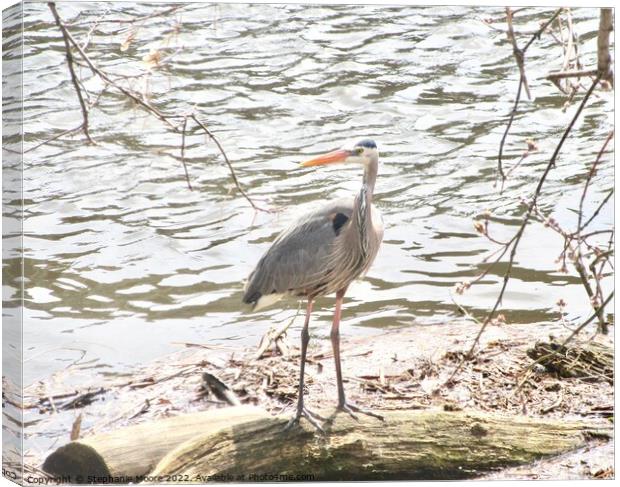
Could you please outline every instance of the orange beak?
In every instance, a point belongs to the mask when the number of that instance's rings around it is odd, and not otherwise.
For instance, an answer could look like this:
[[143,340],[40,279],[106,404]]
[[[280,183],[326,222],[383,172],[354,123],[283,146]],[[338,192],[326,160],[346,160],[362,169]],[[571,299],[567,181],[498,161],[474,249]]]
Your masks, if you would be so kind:
[[320,156],[301,163],[301,166],[306,167],[316,166],[321,165],[334,163],[343,162],[351,155],[350,151],[344,150],[336,150]]

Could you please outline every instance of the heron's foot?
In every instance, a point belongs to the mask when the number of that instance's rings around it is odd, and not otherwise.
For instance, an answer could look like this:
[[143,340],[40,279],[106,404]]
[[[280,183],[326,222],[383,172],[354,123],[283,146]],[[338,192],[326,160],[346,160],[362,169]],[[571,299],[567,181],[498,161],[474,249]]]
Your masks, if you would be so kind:
[[290,429],[295,425],[299,424],[301,417],[305,417],[319,432],[325,434],[325,430],[323,429],[322,424],[318,421],[325,421],[327,419],[315,413],[304,407],[297,410],[297,412],[285,426],[284,431],[288,431]]
[[384,422],[384,417],[374,412],[360,408],[359,407],[347,402],[338,405],[338,410],[340,411],[347,412],[353,419],[357,420],[359,419],[356,413],[362,414],[376,418]]

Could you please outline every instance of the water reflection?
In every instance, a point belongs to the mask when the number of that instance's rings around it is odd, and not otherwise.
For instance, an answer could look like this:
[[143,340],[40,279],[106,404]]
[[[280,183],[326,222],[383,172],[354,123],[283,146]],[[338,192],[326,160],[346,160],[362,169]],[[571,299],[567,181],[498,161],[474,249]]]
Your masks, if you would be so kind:
[[[345,308],[345,333],[377,333],[385,327],[441,322],[457,316],[450,291],[456,283],[474,276],[491,245],[474,231],[471,219],[490,209],[494,234],[499,240],[512,235],[523,211],[516,202],[535,180],[573,111],[561,114],[564,97],[543,79],[559,48],[547,37],[528,52],[528,76],[536,101],[524,103],[505,151],[508,167],[520,159],[525,138],[534,138],[541,148],[515,171],[502,196],[495,187],[497,147],[512,103],[518,74],[504,35],[489,28],[479,19],[502,15],[501,9],[457,7],[308,6],[296,5],[192,5],[177,12],[181,29],[170,50],[178,50],[169,64],[151,74],[148,85],[153,103],[163,110],[185,112],[195,106],[223,143],[244,187],[264,204],[281,210],[275,213],[254,213],[234,189],[216,148],[197,133],[187,138],[186,158],[195,191],[187,190],[180,160],[180,136],[110,91],[92,113],[92,133],[99,145],[87,146],[82,137],[64,138],[27,154],[25,161],[25,235],[27,384],[64,365],[43,350],[76,347],[88,350],[88,357],[116,371],[174,349],[172,342],[230,340],[253,345],[273,322],[290,319],[297,307],[294,301],[251,315],[241,305],[242,282],[271,241],[293,217],[325,199],[350,194],[358,188],[361,172],[354,166],[300,170],[295,165],[306,156],[336,147],[344,140],[370,134],[380,144],[381,164],[375,199],[385,219],[385,241],[368,279],[352,286]],[[80,113],[67,72],[62,44],[45,4],[26,4],[25,47],[26,148],[80,122]],[[526,231],[503,307],[509,321],[522,323],[558,320],[555,304],[561,296],[569,304],[570,320],[588,312],[588,302],[576,276],[559,273],[556,258],[563,242],[549,230],[536,225]],[[570,140],[545,189],[540,205],[564,225],[575,226],[574,210],[590,163],[611,125],[612,94],[602,92],[579,124],[579,134]],[[171,31],[175,18],[144,21],[126,53],[118,49],[128,34],[116,24],[102,24],[92,37],[89,51],[100,65],[119,75],[146,70],[142,57]],[[151,13],[151,6],[128,3],[58,4],[64,19],[86,22],[72,29],[80,37],[105,7],[112,18]],[[499,265],[460,301],[474,312],[483,312],[493,301],[505,266]],[[599,23],[597,9],[575,9],[574,20],[584,40],[584,63],[594,63],[594,31]],[[606,162],[593,180],[590,214],[612,184],[612,163]],[[323,338],[332,300],[321,300],[313,333]],[[15,288],[19,267],[16,259],[8,261],[6,285]],[[543,10],[534,10],[523,30],[535,30]],[[614,224],[610,204],[601,215],[601,226]],[[96,93],[96,80],[85,84]]]

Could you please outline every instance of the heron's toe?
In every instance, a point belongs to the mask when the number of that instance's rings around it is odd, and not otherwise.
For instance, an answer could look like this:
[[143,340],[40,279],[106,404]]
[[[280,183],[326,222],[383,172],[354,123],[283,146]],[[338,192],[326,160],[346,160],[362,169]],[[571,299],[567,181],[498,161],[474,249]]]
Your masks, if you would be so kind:
[[299,424],[301,417],[305,417],[311,425],[315,427],[317,430],[323,434],[325,434],[325,431],[319,421],[325,421],[325,418],[303,407],[302,409],[297,411],[297,412],[289,421],[285,427],[283,431],[288,431],[295,425]]
[[339,405],[338,408],[341,411],[346,412],[354,419],[359,421],[358,416],[354,413],[359,413],[376,418],[384,422],[384,417],[372,411],[366,410],[359,407],[350,403],[346,402]]

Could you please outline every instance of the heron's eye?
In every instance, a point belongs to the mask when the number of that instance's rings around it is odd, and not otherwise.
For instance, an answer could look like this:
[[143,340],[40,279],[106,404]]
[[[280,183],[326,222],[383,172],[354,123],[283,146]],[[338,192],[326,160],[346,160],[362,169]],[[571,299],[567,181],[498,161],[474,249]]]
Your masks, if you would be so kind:
[[362,147],[358,147],[357,149],[356,147],[356,151],[358,155],[361,155],[364,151]]

